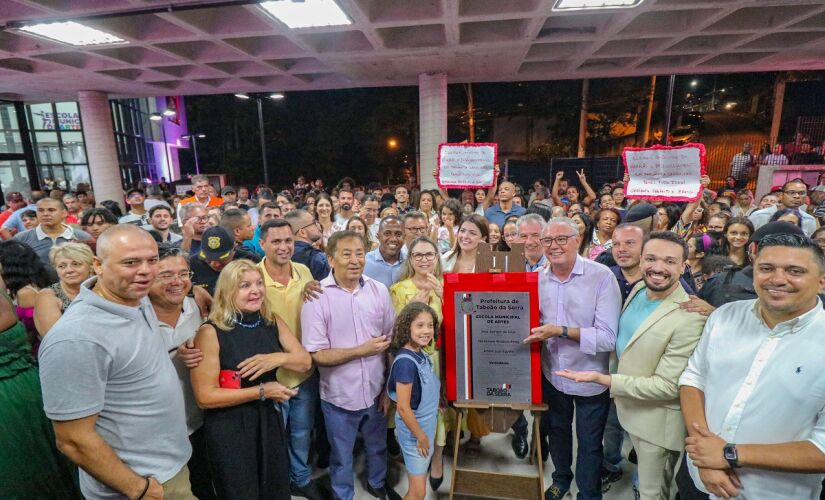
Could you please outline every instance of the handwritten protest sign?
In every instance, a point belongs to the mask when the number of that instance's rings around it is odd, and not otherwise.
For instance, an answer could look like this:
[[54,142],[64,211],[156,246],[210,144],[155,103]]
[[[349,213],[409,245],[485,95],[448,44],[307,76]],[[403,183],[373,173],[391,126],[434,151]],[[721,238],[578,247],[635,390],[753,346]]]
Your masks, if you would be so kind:
[[474,143],[460,144],[446,143],[439,145],[437,176],[438,186],[442,188],[489,188],[495,183],[495,166],[497,159],[497,143]]
[[625,148],[622,155],[626,172],[629,176],[629,180],[624,187],[626,197],[632,199],[641,198],[664,201],[695,201],[702,194],[701,177],[706,172],[706,152],[703,144],[693,143],[674,147],[656,145],[649,148]]

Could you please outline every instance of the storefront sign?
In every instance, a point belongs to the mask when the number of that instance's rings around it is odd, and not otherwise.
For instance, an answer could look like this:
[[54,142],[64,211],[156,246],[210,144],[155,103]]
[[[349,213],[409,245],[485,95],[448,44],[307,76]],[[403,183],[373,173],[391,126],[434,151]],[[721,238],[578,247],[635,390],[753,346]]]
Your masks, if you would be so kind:
[[[60,112],[56,113],[40,111],[34,111],[32,114],[34,129],[46,129],[73,130],[81,130],[81,124],[79,112]],[[55,126],[55,118],[57,121],[57,126]]]

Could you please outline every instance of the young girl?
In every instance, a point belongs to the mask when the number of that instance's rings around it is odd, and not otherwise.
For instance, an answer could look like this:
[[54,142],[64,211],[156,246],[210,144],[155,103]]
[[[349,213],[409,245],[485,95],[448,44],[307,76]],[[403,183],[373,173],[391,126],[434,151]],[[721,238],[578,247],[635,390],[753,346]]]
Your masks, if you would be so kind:
[[392,348],[395,357],[387,383],[388,395],[397,405],[395,434],[402,451],[408,475],[408,491],[404,499],[424,499],[426,495],[426,476],[433,452],[440,393],[440,381],[433,371],[430,358],[420,350],[429,344],[434,337],[438,327],[438,319],[434,310],[422,302],[410,302],[397,316],[393,330]]
[[443,254],[447,252],[454,246],[457,233],[457,227],[456,222],[460,220],[461,212],[460,206],[456,200],[451,198],[444,201],[442,205],[440,213],[441,225],[437,227],[433,227],[434,230],[430,238],[437,242],[439,252]]

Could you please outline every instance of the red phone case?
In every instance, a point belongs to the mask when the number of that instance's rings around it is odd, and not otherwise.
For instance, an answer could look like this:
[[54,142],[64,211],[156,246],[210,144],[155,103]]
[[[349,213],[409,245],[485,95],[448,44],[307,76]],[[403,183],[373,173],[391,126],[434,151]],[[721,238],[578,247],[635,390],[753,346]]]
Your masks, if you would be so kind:
[[234,389],[241,389],[241,379],[240,375],[238,371],[230,370],[221,370],[219,374],[219,385],[221,388]]

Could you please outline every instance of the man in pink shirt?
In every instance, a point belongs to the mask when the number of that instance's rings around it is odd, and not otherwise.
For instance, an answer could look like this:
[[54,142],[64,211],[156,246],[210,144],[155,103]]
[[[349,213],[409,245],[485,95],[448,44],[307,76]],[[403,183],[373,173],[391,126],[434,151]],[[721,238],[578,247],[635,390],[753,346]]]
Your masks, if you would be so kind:
[[320,373],[320,399],[331,449],[330,476],[336,499],[350,500],[354,497],[353,448],[359,430],[364,440],[368,478],[368,493],[380,499],[400,499],[399,495],[386,485],[387,458],[386,445],[387,411],[389,400],[384,389],[387,355],[395,314],[388,290],[384,285],[363,275],[366,251],[361,236],[351,230],[332,234],[327,244],[326,251],[332,271],[320,284],[322,291],[319,298],[304,304],[301,315],[302,343],[311,355]]

